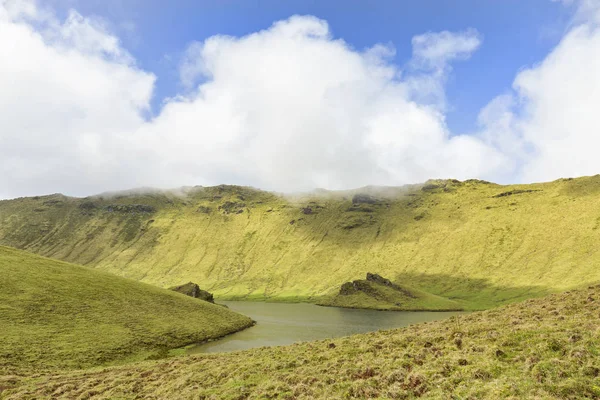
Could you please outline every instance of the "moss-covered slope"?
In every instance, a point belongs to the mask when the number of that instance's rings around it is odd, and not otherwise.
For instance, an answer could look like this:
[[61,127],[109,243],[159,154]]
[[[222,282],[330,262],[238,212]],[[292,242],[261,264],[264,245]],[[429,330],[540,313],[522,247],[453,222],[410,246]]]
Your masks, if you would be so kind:
[[334,294],[344,282],[362,278],[368,271],[375,271],[396,283],[457,301],[469,308],[481,308],[568,288],[600,279],[600,253],[597,245],[600,241],[600,177],[596,176],[540,184],[501,186],[480,181],[431,181],[426,184],[394,188],[367,188],[345,192],[320,191],[309,195],[285,197],[244,187],[226,186],[184,189],[177,192],[124,193],[77,199],[56,195],[0,201],[0,243],[71,262],[92,266],[124,276],[165,287],[189,281],[198,282],[218,298],[245,298],[299,300]]
[[251,319],[221,307],[177,293],[91,269],[45,258],[22,251],[0,246],[0,375],[21,371],[39,371],[58,368],[80,368],[113,363],[130,359],[140,359],[165,355],[168,349],[225,335],[252,325]]
[[23,379],[14,377],[0,380],[0,387],[10,388],[3,393],[7,399],[54,398],[134,399],[139,398],[224,399],[364,399],[369,398],[392,399],[596,399],[600,397],[600,320],[598,308],[600,288],[596,286],[570,293],[558,294],[483,312],[477,312],[442,321],[336,339],[231,353],[193,356],[105,369]]

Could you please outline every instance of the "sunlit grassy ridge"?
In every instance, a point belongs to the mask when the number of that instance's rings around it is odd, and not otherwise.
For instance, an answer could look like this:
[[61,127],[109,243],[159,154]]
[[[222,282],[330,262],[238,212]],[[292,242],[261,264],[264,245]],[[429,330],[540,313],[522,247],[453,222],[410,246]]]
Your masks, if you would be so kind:
[[419,398],[438,399],[596,399],[600,397],[600,317],[598,307],[600,288],[595,286],[589,288],[509,305],[497,309],[463,315],[442,321],[416,325],[406,328],[280,347],[264,348],[232,353],[193,356],[159,361],[138,363],[125,366],[29,378],[7,377],[0,381],[0,387],[10,388],[4,394],[7,399],[77,398],[118,399],[152,398],[169,399],[319,399],[358,398],[405,399]]
[[[95,267],[138,280],[166,287],[192,281],[221,298],[273,299],[283,301],[305,300],[335,293],[343,282],[361,278],[368,272],[378,273],[404,285],[456,301],[468,308],[484,308],[600,280],[598,243],[600,239],[600,177],[596,176],[540,184],[501,186],[480,181],[431,181],[426,184],[395,188],[369,188],[345,192],[320,192],[307,195],[285,197],[245,187],[227,186],[185,189],[176,194],[171,192],[134,193],[76,199],[57,195],[0,201],[0,243],[26,249],[47,256]],[[352,203],[356,193],[369,194],[376,200]]]
[[180,294],[109,274],[105,272],[48,259],[22,251],[0,246],[0,376],[13,372],[39,372],[47,369],[66,368],[81,368],[150,357],[164,356],[168,349],[222,336],[251,325],[250,319],[225,308]]

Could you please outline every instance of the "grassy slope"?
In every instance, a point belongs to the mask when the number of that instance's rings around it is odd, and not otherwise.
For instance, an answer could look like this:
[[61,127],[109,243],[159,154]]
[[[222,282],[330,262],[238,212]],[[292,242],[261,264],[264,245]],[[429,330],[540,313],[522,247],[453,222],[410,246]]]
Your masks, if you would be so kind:
[[416,289],[406,287],[402,287],[402,292],[389,287],[364,280],[361,280],[372,289],[367,293],[360,291],[346,295],[337,294],[329,296],[324,296],[318,300],[317,304],[327,306],[331,306],[349,308],[359,308],[400,311],[404,310],[415,311],[454,311],[463,309],[460,303]]
[[88,268],[48,259],[0,245],[0,375],[12,372],[62,368],[80,368],[160,355],[168,349],[216,337],[239,330],[252,324],[250,319],[225,308],[162,289]]
[[0,384],[9,389],[4,394],[7,399],[52,398],[106,398],[253,399],[263,398],[304,399],[363,398],[405,399],[421,397],[431,399],[576,399],[600,397],[600,318],[598,312],[600,286],[509,305],[498,309],[469,314],[443,321],[325,341],[311,342],[282,347],[261,348],[242,352],[184,357],[162,361],[138,363],[126,366],[29,378],[5,377]]
[[[246,297],[259,299],[300,300],[335,293],[343,282],[361,278],[367,272],[379,273],[398,283],[451,299],[471,308],[482,308],[572,287],[600,279],[598,242],[600,235],[600,176],[540,184],[503,186],[475,181],[452,183],[437,188],[416,186],[382,189],[378,195],[384,199],[377,204],[352,207],[352,192],[329,192],[290,199],[247,188],[233,187],[198,188],[185,191],[180,197],[166,193],[76,199],[57,195],[0,202],[0,242],[51,257],[92,266],[131,278],[165,287],[192,281],[222,298]],[[141,211],[135,207],[115,209],[114,204],[140,204],[154,206],[154,211]],[[498,197],[494,196],[515,190],[534,190]],[[304,214],[303,207],[311,207],[311,212]]]

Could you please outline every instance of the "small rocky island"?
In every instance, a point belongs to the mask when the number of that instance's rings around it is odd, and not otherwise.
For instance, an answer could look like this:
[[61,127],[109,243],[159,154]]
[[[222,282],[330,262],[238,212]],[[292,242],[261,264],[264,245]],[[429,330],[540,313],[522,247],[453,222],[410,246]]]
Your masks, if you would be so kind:
[[417,297],[409,291],[392,282],[388,279],[373,273],[366,273],[366,280],[355,280],[351,282],[347,282],[342,285],[338,294],[345,296],[354,294],[358,292],[363,292],[374,297],[379,297],[380,295],[376,287],[371,284],[386,286],[402,293],[408,297],[413,298]]
[[464,309],[461,305],[455,301],[403,285],[398,284],[376,273],[366,273],[366,279],[353,280],[342,284],[337,293],[322,298],[318,303],[319,305],[349,308],[355,308],[402,311],[455,311]]

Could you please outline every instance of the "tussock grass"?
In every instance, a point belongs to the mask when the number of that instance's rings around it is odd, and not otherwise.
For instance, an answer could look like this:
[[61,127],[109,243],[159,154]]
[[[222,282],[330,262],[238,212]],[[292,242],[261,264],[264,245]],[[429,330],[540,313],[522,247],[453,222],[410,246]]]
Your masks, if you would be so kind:
[[438,180],[399,188],[367,188],[342,192],[321,191],[310,194],[286,197],[245,187],[227,186],[189,188],[176,193],[169,192],[125,193],[79,199],[56,195],[0,201],[0,243],[62,260],[90,266],[163,287],[168,287],[190,281],[197,282],[221,299],[293,300],[312,301],[334,294],[342,283],[361,278],[368,272],[378,273],[399,284],[458,302],[468,309],[481,309],[575,287],[581,284],[600,280],[600,254],[597,250],[600,234],[600,176],[593,176],[538,184],[502,186],[481,181]]
[[45,258],[18,250],[0,246],[0,375],[64,368],[82,368],[148,358],[165,357],[169,349],[225,335],[250,326],[253,322],[248,318],[222,307],[177,293],[91,269]]
[[330,340],[302,343],[289,346],[255,349],[241,352],[192,356],[106,368],[33,377],[5,377],[0,386],[11,387],[2,394],[6,399],[56,398],[133,399],[140,398],[171,399],[325,399],[352,398],[411,399],[417,398],[438,399],[592,399],[600,397],[600,317],[598,306],[600,299],[600,285],[589,288],[526,301],[491,310],[468,314],[442,321]]

